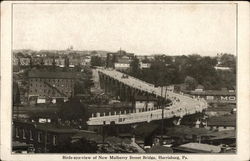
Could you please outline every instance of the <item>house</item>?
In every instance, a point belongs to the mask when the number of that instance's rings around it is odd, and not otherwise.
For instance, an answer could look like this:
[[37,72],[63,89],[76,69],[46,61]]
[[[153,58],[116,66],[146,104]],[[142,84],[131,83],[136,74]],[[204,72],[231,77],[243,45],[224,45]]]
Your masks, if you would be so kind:
[[30,65],[30,61],[31,61],[29,57],[21,57],[20,60],[20,66],[29,66]]
[[15,56],[14,55],[12,59],[13,61],[13,65],[15,66],[19,65],[19,58],[18,58]]
[[52,66],[53,64],[53,58],[48,57],[44,57],[46,58],[43,58],[43,62],[45,66]]
[[23,154],[28,153],[34,153],[35,150],[32,144],[28,144],[17,141],[13,141],[12,144],[12,153],[25,153]]
[[80,64],[80,59],[75,58],[71,57],[69,59],[69,67],[74,67]]
[[200,92],[204,91],[204,86],[203,86],[199,84],[196,88],[195,90],[196,92]]
[[31,61],[32,63],[32,65],[36,66],[40,66],[42,63],[42,58],[40,57],[32,57]]
[[114,68],[118,70],[125,70],[129,68],[130,68],[130,64],[132,60],[127,56],[124,56],[117,58],[117,60],[114,64]]
[[156,98],[152,96],[135,96],[135,106],[136,112],[140,112],[150,110],[154,110],[156,105],[157,105],[157,98]]
[[205,128],[211,130],[223,131],[226,130],[235,130],[236,128],[236,114],[232,114],[234,115],[217,116],[211,117],[207,119],[207,123],[205,124],[207,124]]
[[55,57],[55,62],[56,66],[61,67],[65,67],[65,59],[61,57],[57,57],[56,59]]
[[140,62],[140,68],[143,69],[147,69],[151,67],[151,64],[150,63],[146,63]]
[[34,96],[36,96],[40,98],[64,98],[66,99],[74,95],[74,87],[76,80],[80,79],[82,74],[83,73],[75,72],[54,72],[34,71],[35,70],[28,72],[28,81],[29,79],[28,86],[28,95],[29,97]]
[[213,67],[217,70],[228,71],[232,70],[230,67],[218,66]]
[[124,70],[129,68],[130,67],[130,63],[132,60],[134,56],[134,54],[132,53],[127,53],[126,51],[120,50],[118,52],[112,53],[107,53],[106,62],[106,67],[110,68],[114,68],[120,70]]
[[236,139],[236,130],[222,130],[224,131],[219,131],[211,133],[210,133],[204,136],[207,136],[207,139],[203,140],[204,143],[208,143],[214,145],[220,145],[222,144],[227,145],[233,147],[235,147]]

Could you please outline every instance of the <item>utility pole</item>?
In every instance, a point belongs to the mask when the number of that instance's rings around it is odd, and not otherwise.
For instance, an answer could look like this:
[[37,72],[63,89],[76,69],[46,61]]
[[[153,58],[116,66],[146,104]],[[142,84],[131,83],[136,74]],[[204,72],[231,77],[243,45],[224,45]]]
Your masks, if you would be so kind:
[[103,121],[102,134],[102,142],[104,146],[105,137],[105,133],[104,130],[106,123],[107,122]]
[[161,86],[161,95],[160,102],[160,106],[162,110],[162,116],[161,129],[161,144],[163,142],[163,138],[164,124],[164,108],[162,99],[163,93],[163,86]]

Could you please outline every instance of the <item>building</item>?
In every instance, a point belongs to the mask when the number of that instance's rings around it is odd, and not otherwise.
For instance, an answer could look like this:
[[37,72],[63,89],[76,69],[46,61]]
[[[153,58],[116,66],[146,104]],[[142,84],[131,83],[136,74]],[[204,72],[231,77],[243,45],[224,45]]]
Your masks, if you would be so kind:
[[236,128],[236,114],[232,114],[234,115],[217,116],[211,117],[207,119],[207,122],[205,128],[209,130],[223,131],[228,130],[235,130]]
[[195,143],[189,143],[181,145],[177,147],[172,148],[174,149],[174,152],[185,153],[217,153],[221,152],[221,148],[218,146],[211,145],[207,144]]
[[236,103],[236,94],[235,90],[225,90],[227,89],[219,90],[208,90],[204,91],[201,89],[196,89],[195,91],[191,91],[190,94],[191,95],[195,98],[203,98],[209,103]]
[[43,60],[42,59],[41,57],[32,57],[31,61],[32,63],[32,65],[36,66],[40,66],[41,65]]
[[52,66],[53,64],[53,58],[48,57],[44,57],[46,58],[43,58],[43,62],[45,66]]
[[60,127],[60,128],[52,126],[51,124],[46,124],[30,122],[16,121],[17,120],[13,121],[13,131],[12,135],[13,141],[17,141],[21,143],[25,143],[31,145],[35,148],[35,152],[37,153],[46,152],[53,152],[58,146],[63,145],[68,141],[70,144],[71,138],[72,136],[76,134],[80,130],[64,127]]
[[157,104],[157,98],[153,97],[152,96],[147,98],[146,96],[136,96],[135,99],[135,106],[136,112],[140,112],[148,110],[154,110]]
[[57,57],[59,58],[55,58],[55,62],[56,66],[61,67],[65,67],[65,59],[61,57]]
[[21,57],[20,60],[20,66],[29,66],[30,65],[30,61],[31,61],[29,57]]
[[125,70],[130,68],[130,63],[129,59],[125,58],[122,58],[120,59],[116,62],[114,64],[114,68],[118,70]]
[[75,58],[71,57],[69,59],[69,67],[74,67],[80,64],[80,59]]
[[143,69],[147,69],[151,67],[151,64],[150,63],[146,63],[140,62],[140,68]]
[[12,59],[13,61],[13,65],[15,66],[19,65],[19,58],[18,58],[15,56],[14,55]]
[[106,67],[113,68],[120,70],[125,70],[129,68],[130,67],[130,63],[134,57],[134,54],[132,53],[127,53],[126,51],[120,50],[118,52],[112,53],[107,53],[106,63]]
[[217,70],[227,71],[231,71],[232,69],[229,67],[217,66],[213,67]]
[[50,72],[34,71],[30,71],[28,74],[29,86],[29,90],[28,94],[29,98],[32,96],[36,96],[39,98],[45,98],[43,99],[50,98],[68,98],[74,95],[74,87],[76,80],[80,79],[81,77],[81,73],[75,72]]

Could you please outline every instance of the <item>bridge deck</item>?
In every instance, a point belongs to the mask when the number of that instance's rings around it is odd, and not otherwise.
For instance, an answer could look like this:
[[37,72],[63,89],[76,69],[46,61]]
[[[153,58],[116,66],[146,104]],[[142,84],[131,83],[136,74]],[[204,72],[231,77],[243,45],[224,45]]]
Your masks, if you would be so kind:
[[[207,108],[207,104],[205,100],[201,99],[196,99],[180,94],[169,91],[168,91],[166,97],[171,100],[173,104],[171,106],[167,107],[164,108],[164,118],[171,118],[175,116],[180,117],[184,117],[182,116],[187,115],[194,114],[200,112],[206,108]],[[102,125],[104,120],[106,124],[110,124],[113,120],[116,124],[128,124],[140,122],[148,122],[152,120],[158,120],[162,119],[162,111],[161,109],[157,109],[155,110],[154,110],[142,112],[123,114],[112,115],[106,116],[91,117],[88,122],[89,125]],[[123,73],[119,72],[115,70],[103,69],[99,69],[99,73],[100,72],[121,82],[133,88],[135,88],[141,90],[145,92],[152,93],[158,96],[161,96],[161,89],[159,86],[158,88],[153,85],[135,78],[130,76],[127,77],[129,78],[123,78]]]

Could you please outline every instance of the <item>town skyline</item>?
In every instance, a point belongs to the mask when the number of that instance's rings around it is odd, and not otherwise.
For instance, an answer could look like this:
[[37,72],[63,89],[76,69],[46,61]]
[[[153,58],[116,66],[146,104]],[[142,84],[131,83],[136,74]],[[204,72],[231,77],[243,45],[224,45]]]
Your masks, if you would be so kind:
[[236,55],[236,20],[235,5],[230,4],[218,5],[190,5],[186,4],[181,6],[156,4],[139,5],[133,4],[128,5],[112,4],[88,4],[74,5],[70,4],[64,5],[54,4],[45,5],[47,4],[38,5],[19,4],[13,6],[13,49],[20,49],[43,50],[65,50],[68,46],[73,45],[75,50],[95,50],[116,51],[120,49],[140,55],[159,54],[175,55],[196,54],[212,56],[222,52]]
[[[181,53],[177,54],[167,53],[134,53],[135,55],[140,56],[149,56],[160,55],[173,56],[190,55],[211,56],[210,57],[218,56],[216,55],[219,54],[225,54],[238,55],[235,53],[230,53],[218,51],[219,52],[215,52],[197,53],[198,52],[190,53]],[[133,51],[128,50],[120,48],[121,49],[113,50],[101,50],[103,49],[98,50],[78,49],[74,49],[70,51],[85,52],[91,55],[91,52],[95,51],[100,52],[111,53],[116,52],[120,50],[130,53],[133,53]],[[13,49],[13,51],[22,51],[29,50],[38,52],[43,51],[54,51],[52,52],[59,51],[66,51],[69,49],[67,48],[65,49],[43,49],[39,50],[31,49]],[[57,54],[61,54],[63,53],[59,53]]]

